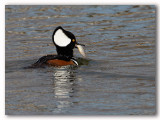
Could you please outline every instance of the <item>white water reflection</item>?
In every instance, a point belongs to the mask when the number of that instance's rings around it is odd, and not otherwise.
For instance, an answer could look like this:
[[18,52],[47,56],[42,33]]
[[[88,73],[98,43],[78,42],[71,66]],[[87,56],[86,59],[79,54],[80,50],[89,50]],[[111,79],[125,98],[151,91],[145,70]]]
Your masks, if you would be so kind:
[[54,76],[53,86],[54,90],[54,97],[57,101],[56,110],[55,108],[53,112],[60,113],[62,114],[64,111],[66,114],[67,110],[66,108],[72,107],[70,106],[73,104],[71,99],[69,98],[73,97],[74,89],[74,83],[76,79],[75,72],[76,71],[70,68],[68,67],[70,66],[66,66],[66,67],[57,68],[54,72],[53,74]]

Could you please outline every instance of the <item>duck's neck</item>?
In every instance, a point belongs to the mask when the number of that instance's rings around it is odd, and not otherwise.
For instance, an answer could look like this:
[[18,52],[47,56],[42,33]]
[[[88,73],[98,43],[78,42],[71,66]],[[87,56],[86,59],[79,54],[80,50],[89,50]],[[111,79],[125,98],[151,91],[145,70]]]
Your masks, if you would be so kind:
[[57,51],[58,55],[65,56],[71,58],[73,57],[73,49],[63,48],[57,48]]

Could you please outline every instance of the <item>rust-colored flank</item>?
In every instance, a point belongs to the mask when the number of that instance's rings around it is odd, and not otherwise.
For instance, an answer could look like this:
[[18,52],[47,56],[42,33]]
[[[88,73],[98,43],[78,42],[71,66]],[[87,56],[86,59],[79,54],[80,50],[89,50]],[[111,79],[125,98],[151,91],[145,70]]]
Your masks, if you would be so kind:
[[68,61],[61,60],[55,59],[53,60],[49,60],[46,62],[50,65],[55,66],[62,66],[71,65],[75,65],[75,64],[72,60]]

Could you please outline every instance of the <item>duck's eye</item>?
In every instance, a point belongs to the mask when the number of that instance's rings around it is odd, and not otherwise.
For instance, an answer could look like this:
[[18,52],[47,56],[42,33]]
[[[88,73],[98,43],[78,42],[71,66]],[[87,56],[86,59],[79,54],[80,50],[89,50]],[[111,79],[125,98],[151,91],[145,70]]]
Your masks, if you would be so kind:
[[72,42],[75,42],[75,39],[72,39]]

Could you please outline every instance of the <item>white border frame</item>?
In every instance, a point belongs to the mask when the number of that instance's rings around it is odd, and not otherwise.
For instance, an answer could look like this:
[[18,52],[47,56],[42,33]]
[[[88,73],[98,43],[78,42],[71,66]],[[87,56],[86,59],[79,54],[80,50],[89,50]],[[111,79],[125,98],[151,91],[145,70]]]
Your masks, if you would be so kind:
[[[158,88],[159,82],[159,71],[158,71],[160,59],[159,58],[159,33],[159,22],[158,24],[159,19],[160,18],[158,18],[160,14],[159,11],[160,0],[110,0],[112,1],[104,0],[59,0],[60,1],[56,0],[0,0],[0,6],[1,4],[0,11],[0,39],[0,58],[1,56],[0,61],[1,65],[0,70],[0,99],[0,119],[3,120],[26,120],[30,119],[33,120],[37,119],[42,120],[49,120],[53,119],[60,120],[64,119],[67,120],[73,120],[77,119],[77,120],[81,119],[86,120],[91,119],[114,120],[129,120],[127,119],[134,120],[139,120],[143,119],[150,120],[150,119],[155,120],[159,119],[159,95],[158,97],[159,90],[159,86]],[[157,50],[156,48],[157,56],[157,70],[156,74],[157,74],[156,78],[157,96],[157,112],[155,116],[9,116],[5,115],[5,5],[156,5],[157,9],[157,38],[158,40],[156,41],[157,45],[156,44]]]

